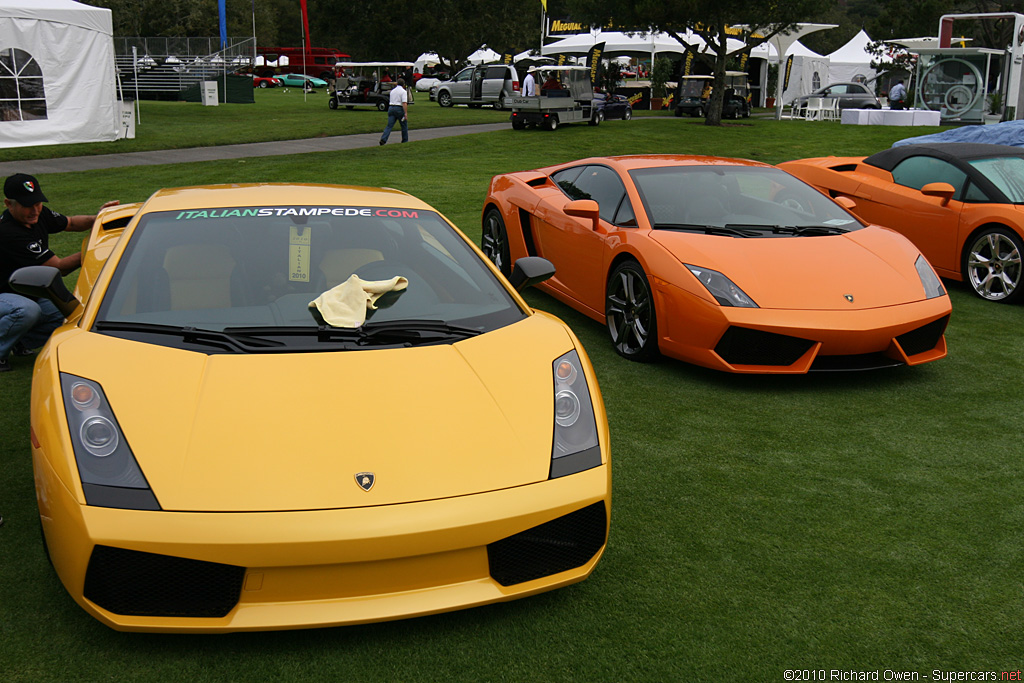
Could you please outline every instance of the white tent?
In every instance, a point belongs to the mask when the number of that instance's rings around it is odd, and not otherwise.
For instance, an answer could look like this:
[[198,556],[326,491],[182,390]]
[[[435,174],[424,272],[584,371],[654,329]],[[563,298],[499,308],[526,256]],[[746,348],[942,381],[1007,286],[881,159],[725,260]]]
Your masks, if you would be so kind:
[[14,147],[114,140],[118,138],[120,110],[116,97],[111,11],[107,9],[93,7],[69,0],[0,0],[0,147]]
[[467,61],[471,64],[484,64],[498,61],[502,58],[500,54],[484,45],[467,57]]
[[[786,86],[782,96],[782,103],[787,105],[798,97],[808,94],[829,83],[829,57],[820,55],[796,40],[786,49],[786,60],[780,63],[783,70],[791,55],[793,60],[787,80],[784,75],[782,81]],[[766,59],[771,63],[780,64],[776,47],[770,43],[764,43],[751,51],[751,57]]]
[[[596,31],[589,33],[583,33],[571,36],[544,46],[541,51],[545,55],[568,54],[586,54],[592,46],[598,43],[604,43],[604,55],[628,54],[633,55],[655,55],[661,52],[681,54],[686,52],[686,47],[667,33],[641,33],[632,35],[620,32]],[[706,52],[707,48],[702,38],[689,31],[683,38],[699,52]],[[741,41],[729,38],[728,43],[730,52],[742,49],[745,44]]]
[[844,45],[829,55],[829,83],[860,81],[872,81],[877,75],[875,70],[871,68],[870,63],[875,56],[866,51],[866,46],[872,41],[865,31],[861,31]]

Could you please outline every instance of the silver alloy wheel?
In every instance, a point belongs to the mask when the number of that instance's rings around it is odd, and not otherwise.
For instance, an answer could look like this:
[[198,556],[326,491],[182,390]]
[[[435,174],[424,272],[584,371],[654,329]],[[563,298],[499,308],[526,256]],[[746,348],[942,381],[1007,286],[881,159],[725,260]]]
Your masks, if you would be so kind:
[[453,104],[451,94],[446,90],[439,92],[437,96],[437,101],[441,107],[451,107]]
[[1017,242],[1011,237],[1001,231],[992,230],[979,235],[970,248],[966,261],[966,277],[975,293],[982,298],[991,301],[1005,301],[1015,297],[1015,293],[1021,282],[1022,273],[1021,264],[1021,251]]
[[651,293],[647,280],[640,265],[630,261],[622,264],[614,271],[609,282],[606,300],[606,317],[607,325],[613,344],[620,355],[633,360],[649,360],[657,354],[657,344],[653,336],[655,332],[655,315]]

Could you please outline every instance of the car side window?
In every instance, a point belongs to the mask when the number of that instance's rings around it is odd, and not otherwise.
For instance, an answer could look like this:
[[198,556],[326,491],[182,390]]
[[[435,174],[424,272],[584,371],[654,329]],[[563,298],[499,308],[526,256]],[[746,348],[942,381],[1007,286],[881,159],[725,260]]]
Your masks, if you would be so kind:
[[616,173],[607,167],[595,165],[586,167],[575,181],[575,187],[597,202],[600,208],[599,212],[601,219],[614,224],[622,200],[626,193],[624,185]]
[[928,156],[913,156],[899,163],[892,171],[894,183],[919,190],[927,184],[938,182],[947,182],[955,189],[954,198],[962,201],[962,196],[967,178],[965,173],[948,162]]
[[591,198],[584,192],[576,187],[575,183],[585,167],[573,167],[573,168],[562,170],[553,175],[552,179],[571,200],[584,199]]
[[964,191],[962,200],[966,202],[987,203],[992,201],[978,185],[972,182],[968,181]]
[[466,81],[471,79],[474,69],[472,68],[468,68],[461,71],[455,76],[454,81]]

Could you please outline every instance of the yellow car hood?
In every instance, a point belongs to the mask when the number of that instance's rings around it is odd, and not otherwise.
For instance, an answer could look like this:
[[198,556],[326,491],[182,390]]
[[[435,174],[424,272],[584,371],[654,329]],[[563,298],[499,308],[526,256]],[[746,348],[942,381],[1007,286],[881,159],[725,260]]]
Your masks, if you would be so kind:
[[813,310],[856,310],[903,304],[925,299],[925,292],[914,265],[920,253],[905,237],[887,229],[872,226],[842,235],[780,238],[738,238],[661,230],[652,232],[653,238],[683,263],[716,270],[727,276],[762,308]]
[[[511,326],[454,344],[400,349],[292,354],[202,354],[82,332],[59,345],[60,370],[99,381],[134,454],[163,509],[185,511],[257,511],[330,509],[438,499],[518,486],[548,479],[553,428],[552,361],[574,347],[564,327],[546,317],[535,315]],[[376,481],[368,492],[356,484],[357,473],[372,472]]]

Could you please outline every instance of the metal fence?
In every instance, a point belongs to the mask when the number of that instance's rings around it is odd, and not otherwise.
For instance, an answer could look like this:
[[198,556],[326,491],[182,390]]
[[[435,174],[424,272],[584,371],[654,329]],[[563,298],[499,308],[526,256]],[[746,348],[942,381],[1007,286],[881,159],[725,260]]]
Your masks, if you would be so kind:
[[122,89],[127,94],[142,94],[176,93],[200,81],[219,79],[230,73],[252,66],[255,52],[255,42],[252,37],[244,38],[228,38],[228,48],[219,50],[220,38],[114,38],[115,62]]

